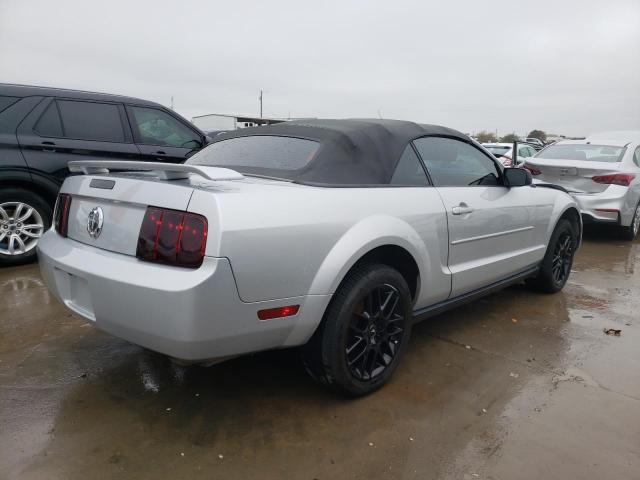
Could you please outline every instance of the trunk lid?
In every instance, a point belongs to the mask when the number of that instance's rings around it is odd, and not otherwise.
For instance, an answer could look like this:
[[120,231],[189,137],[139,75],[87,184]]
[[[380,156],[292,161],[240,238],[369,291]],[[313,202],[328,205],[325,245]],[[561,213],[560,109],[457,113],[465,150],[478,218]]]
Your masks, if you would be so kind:
[[558,185],[559,185],[571,192],[592,194],[599,193],[607,189],[610,185],[593,182],[592,177],[597,176],[618,173],[621,163],[619,162],[600,162],[576,160],[550,159],[535,158],[526,159],[526,166],[531,167],[541,172],[533,177],[537,180]]
[[[75,176],[67,179],[61,191],[72,195],[68,221],[68,238],[98,248],[128,255],[135,256],[140,229],[147,206],[158,206],[163,208],[186,211],[194,189],[188,180],[163,181],[145,174],[120,174],[99,176]],[[100,209],[102,217],[102,229],[97,236],[94,227],[92,236],[89,230],[89,220],[91,212]]]

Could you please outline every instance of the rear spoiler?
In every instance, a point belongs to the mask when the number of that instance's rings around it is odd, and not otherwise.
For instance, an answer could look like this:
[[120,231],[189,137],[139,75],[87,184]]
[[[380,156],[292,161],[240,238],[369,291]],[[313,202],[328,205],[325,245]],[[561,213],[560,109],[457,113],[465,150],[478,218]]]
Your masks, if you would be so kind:
[[231,169],[217,167],[156,162],[124,161],[72,161],[68,163],[68,169],[72,172],[87,174],[108,174],[111,170],[126,171],[149,171],[155,173],[158,178],[165,180],[173,180],[189,178],[189,174],[194,174],[209,180],[217,181],[224,180],[240,180],[244,178],[242,174]]

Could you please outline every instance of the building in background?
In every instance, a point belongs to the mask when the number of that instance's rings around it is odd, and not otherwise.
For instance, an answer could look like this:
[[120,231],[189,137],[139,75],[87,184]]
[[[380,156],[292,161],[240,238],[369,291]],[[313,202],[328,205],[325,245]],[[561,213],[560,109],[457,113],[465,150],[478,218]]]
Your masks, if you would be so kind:
[[221,132],[244,128],[281,123],[287,121],[287,119],[281,119],[261,117],[239,116],[220,114],[209,114],[192,117],[191,122],[211,136]]

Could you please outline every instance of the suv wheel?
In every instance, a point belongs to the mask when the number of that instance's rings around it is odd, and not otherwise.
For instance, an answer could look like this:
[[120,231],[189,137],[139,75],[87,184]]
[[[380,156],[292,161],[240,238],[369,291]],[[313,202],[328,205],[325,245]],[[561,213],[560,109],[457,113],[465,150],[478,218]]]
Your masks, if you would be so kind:
[[35,248],[38,240],[49,227],[51,223],[52,210],[48,203],[39,196],[30,191],[18,188],[10,188],[0,190],[0,266],[15,265],[29,262],[35,260],[36,256]]
[[322,323],[310,341],[303,349],[303,359],[307,370],[313,378],[337,392],[351,396],[360,396],[373,392],[387,382],[400,361],[410,336],[412,312],[411,296],[406,282],[400,273],[386,265],[366,265],[351,272],[335,294],[329,306]]
[[551,238],[537,277],[536,277],[527,282],[538,290],[548,293],[554,293],[562,290],[568,279],[571,271],[575,251],[578,244],[578,235],[572,223],[565,219],[561,219],[556,226]]

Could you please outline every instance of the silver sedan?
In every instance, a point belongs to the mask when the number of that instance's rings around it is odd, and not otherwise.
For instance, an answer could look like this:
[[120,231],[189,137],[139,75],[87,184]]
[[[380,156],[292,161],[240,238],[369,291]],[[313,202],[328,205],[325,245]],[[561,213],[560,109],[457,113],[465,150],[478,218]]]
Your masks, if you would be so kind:
[[541,151],[532,158],[526,160],[525,166],[532,174],[537,181],[555,184],[565,188],[577,200],[584,221],[606,224],[621,227],[624,235],[629,240],[634,240],[640,229],[640,132],[614,132],[607,134],[601,134],[581,140],[565,140],[552,145]]

